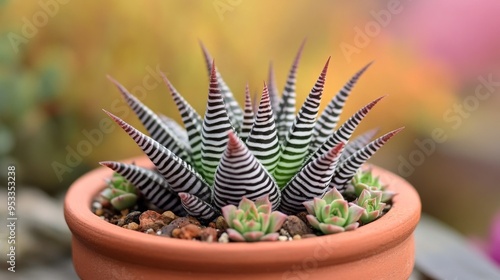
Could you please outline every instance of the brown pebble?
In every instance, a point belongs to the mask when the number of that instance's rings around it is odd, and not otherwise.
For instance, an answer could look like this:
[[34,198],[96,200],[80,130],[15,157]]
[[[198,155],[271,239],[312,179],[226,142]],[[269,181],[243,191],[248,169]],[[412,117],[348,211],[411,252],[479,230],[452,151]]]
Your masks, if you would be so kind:
[[137,223],[133,222],[126,224],[122,227],[132,230],[137,230],[139,229],[139,225]]
[[218,233],[216,229],[212,227],[209,227],[201,229],[200,237],[201,241],[210,242],[216,242]]
[[139,218],[141,230],[143,231],[151,229],[155,232],[161,228],[165,225],[163,218],[160,214],[156,212],[151,210],[147,210],[140,215]]
[[300,235],[295,235],[291,238],[294,240],[298,240],[302,239]]
[[221,231],[226,231],[226,230],[228,227],[228,225],[226,221],[223,216],[219,216],[216,220],[216,229],[217,229]]
[[181,230],[180,228],[176,228],[172,230],[171,236],[174,238],[179,238],[180,232],[181,234]]
[[294,215],[289,215],[291,216],[288,216],[282,227],[284,229],[292,236],[298,235],[303,236],[301,235],[309,234],[313,233],[312,229],[303,221],[298,217]]
[[185,226],[180,228],[179,231],[180,231],[178,235],[176,237],[180,239],[190,240],[198,238],[201,232],[201,231],[200,227],[194,224],[189,224]]
[[129,213],[129,209],[123,209],[125,210],[121,210],[120,212],[122,216],[127,216]]
[[310,238],[314,238],[318,236],[314,234],[304,234],[306,235],[302,235],[301,238],[303,239]]
[[213,228],[215,229],[216,227],[216,223],[214,222],[210,222],[208,226],[208,227]]
[[307,212],[300,212],[297,214],[295,215],[305,223],[308,224],[308,222],[306,216],[309,215]]
[[196,225],[201,226],[201,223],[195,218],[191,216],[188,216],[188,219],[190,223]]
[[96,209],[95,214],[98,216],[102,216],[104,214],[104,210],[102,209]]
[[128,213],[124,220],[124,223],[127,224],[128,224],[133,222],[138,224],[140,223],[139,218],[142,213],[139,211],[135,211]]
[[166,211],[162,213],[162,215],[164,218],[165,223],[168,224],[172,221],[176,219],[178,217],[171,211]]
[[174,229],[182,227],[190,223],[190,220],[186,217],[180,217],[178,218],[177,218],[167,225],[163,226],[161,229],[161,235],[164,235],[173,237],[172,234],[172,233]]

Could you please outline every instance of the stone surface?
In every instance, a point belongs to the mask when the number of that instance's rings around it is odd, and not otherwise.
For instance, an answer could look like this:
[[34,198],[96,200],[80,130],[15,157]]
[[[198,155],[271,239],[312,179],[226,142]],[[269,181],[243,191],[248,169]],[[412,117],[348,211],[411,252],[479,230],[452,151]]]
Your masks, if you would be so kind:
[[286,220],[283,225],[282,227],[290,234],[290,236],[300,235],[301,236],[306,234],[310,234],[313,232],[311,228],[302,220],[298,217],[293,215],[290,215]]
[[162,227],[161,230],[161,235],[172,237],[172,233],[174,229],[177,229],[184,226],[188,224],[190,224],[190,220],[186,217],[179,217],[172,221],[167,225]]
[[178,217],[171,211],[166,211],[162,213],[162,217],[163,216],[166,223],[168,224],[172,221],[176,219]]
[[216,229],[211,227],[206,227],[208,228],[204,228],[201,230],[200,237],[201,241],[209,242],[213,242],[217,241],[217,237],[218,233]]
[[226,221],[223,216],[219,216],[216,220],[216,229],[220,230],[221,231],[225,231],[228,227],[228,225]]
[[134,211],[128,214],[127,214],[124,220],[124,224],[129,224],[133,222],[139,224],[140,222],[139,218],[141,214],[142,213],[138,211]]
[[165,223],[163,219],[162,215],[154,211],[148,210],[144,212],[139,216],[139,218],[140,226],[142,231],[147,231],[151,229],[155,232],[164,226],[165,226]]
[[201,231],[200,227],[194,224],[188,224],[179,229],[179,233],[177,234],[176,238],[188,240],[190,240],[198,238],[200,235]]

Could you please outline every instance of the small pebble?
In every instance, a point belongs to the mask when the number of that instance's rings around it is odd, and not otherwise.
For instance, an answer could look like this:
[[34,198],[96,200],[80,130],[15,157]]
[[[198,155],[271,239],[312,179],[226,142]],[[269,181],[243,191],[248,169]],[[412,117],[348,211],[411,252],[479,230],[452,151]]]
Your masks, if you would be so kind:
[[302,239],[300,235],[296,234],[298,235],[294,235],[292,239],[294,240],[298,240]]
[[176,228],[172,230],[171,235],[173,238],[179,238],[179,236],[181,232],[180,228]]
[[200,237],[201,241],[210,242],[214,242],[216,239],[217,241],[217,234],[218,234],[216,229],[211,227],[206,227],[208,228],[204,228],[201,230]]
[[137,223],[133,222],[132,222],[128,224],[126,224],[122,227],[132,230],[137,230],[139,229],[139,225]]
[[228,225],[226,221],[223,216],[219,216],[216,220],[216,229],[217,229],[221,231],[225,231],[228,227]]
[[223,232],[218,240],[219,243],[227,243],[229,242],[229,238],[228,234],[224,232],[224,234]]
[[147,229],[145,233],[148,234],[155,234],[155,232],[152,228],[148,228],[150,229]]
[[177,237],[177,238],[181,239],[190,240],[198,238],[201,232],[201,230],[197,225],[191,224],[189,224],[179,229],[180,231]]
[[125,209],[120,211],[122,216],[127,216],[129,213],[129,209]]
[[317,237],[317,235],[313,234],[306,234],[301,236],[302,239],[311,238]]
[[134,211],[127,214],[127,215],[124,220],[124,223],[127,224],[134,222],[135,223],[139,224],[140,222],[139,218],[141,214],[141,212],[139,211]]
[[101,208],[99,208],[95,210],[95,214],[98,216],[103,216],[104,212],[105,211]]
[[162,216],[166,219],[164,219],[167,224],[176,219],[178,217],[171,211],[166,211],[162,213]]
[[288,241],[288,237],[286,236],[281,236],[281,234],[278,238],[279,241]]
[[165,222],[163,221],[163,217],[158,213],[154,211],[150,210],[148,210],[144,212],[139,216],[140,225],[142,230],[145,230],[152,229],[154,233],[165,225]]
[[96,201],[96,203],[95,201],[92,205],[93,208],[97,210],[98,209],[102,209],[102,204]]

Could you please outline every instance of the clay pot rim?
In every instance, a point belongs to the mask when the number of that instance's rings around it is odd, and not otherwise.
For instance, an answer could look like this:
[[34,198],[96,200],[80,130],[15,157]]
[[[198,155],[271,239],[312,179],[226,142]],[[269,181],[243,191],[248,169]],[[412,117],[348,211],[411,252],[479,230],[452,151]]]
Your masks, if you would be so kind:
[[[104,179],[110,177],[112,173],[110,169],[102,167],[85,174],[72,184],[65,197],[64,212],[66,221],[75,238],[84,243],[89,247],[113,258],[144,265],[161,267],[163,262],[183,264],[187,262],[199,268],[213,269],[214,264],[231,263],[231,269],[259,269],[256,266],[272,262],[279,268],[288,267],[304,261],[301,252],[308,250],[318,254],[318,262],[342,263],[372,255],[396,246],[411,236],[420,218],[421,204],[417,193],[409,183],[395,174],[373,165],[367,165],[392,190],[396,192],[391,210],[378,220],[353,231],[287,242],[232,243],[225,244],[173,239],[159,236],[148,235],[122,228],[104,221],[91,212],[91,204],[94,197],[104,186]],[[143,156],[123,161],[127,163],[134,162],[140,166],[153,166],[147,157]],[[248,266],[248,259],[252,259],[252,266]]]

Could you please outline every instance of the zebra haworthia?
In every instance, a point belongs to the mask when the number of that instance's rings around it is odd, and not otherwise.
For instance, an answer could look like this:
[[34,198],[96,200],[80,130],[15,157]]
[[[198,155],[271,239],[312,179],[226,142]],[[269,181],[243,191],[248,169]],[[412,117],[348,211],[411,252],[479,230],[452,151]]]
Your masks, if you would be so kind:
[[140,132],[119,118],[110,113],[105,111],[137,144],[151,160],[168,183],[171,189],[175,192],[186,192],[194,194],[206,201],[210,200],[211,191],[210,187],[196,171],[187,163],[178,157],[169,150],[156,141]]
[[229,120],[222,96],[219,89],[214,64],[211,72],[210,85],[206,110],[202,130],[202,145],[201,150],[202,158],[201,158],[203,173],[205,180],[211,185],[213,184],[215,171],[225,149],[228,141],[227,135],[228,131],[234,131]]
[[336,126],[339,120],[344,107],[346,101],[350,94],[352,89],[362,75],[369,67],[373,62],[371,62],[356,73],[353,76],[339,91],[332,99],[326,107],[318,119],[313,131],[313,134],[310,148],[310,152],[314,152],[328,137],[332,133]]
[[147,200],[160,209],[165,210],[169,210],[180,215],[184,212],[180,201],[176,194],[172,192],[166,180],[162,176],[151,170],[139,167],[135,165],[109,161],[100,162],[100,164],[113,170],[122,176],[136,187],[137,187]]
[[352,134],[363,119],[383,97],[374,100],[353,115],[335,131],[340,114],[352,89],[370,64],[359,71],[341,88],[317,120],[318,113],[330,58],[326,63],[302,107],[295,113],[296,92],[295,88],[298,65],[305,42],[303,41],[289,71],[282,96],[278,96],[272,63],[269,68],[268,85],[264,84],[260,102],[256,96],[252,99],[247,85],[245,91],[245,107],[241,109],[217,69],[206,49],[202,47],[210,74],[208,97],[205,114],[203,119],[163,75],[164,80],[180,113],[184,126],[180,127],[174,120],[156,115],[116,81],[112,80],[151,135],[147,136],[112,114],[105,112],[122,127],[153,162],[160,174],[133,166],[109,162],[102,163],[121,174],[145,194],[146,199],[162,208],[186,213],[208,222],[220,214],[220,209],[227,205],[238,205],[244,196],[251,200],[267,195],[274,209],[279,209],[292,215],[304,210],[303,202],[323,195],[329,188],[344,189],[360,166],[401,129],[393,131],[371,142],[371,138],[376,134],[376,130],[368,131],[349,142]]
[[250,200],[254,200],[265,195],[269,195],[269,199],[273,205],[273,209],[277,208],[280,202],[280,191],[272,177],[234,133],[230,132],[228,145],[215,174],[213,201],[215,205],[219,209],[229,204],[238,205],[244,195]]
[[333,175],[343,149],[344,149],[344,143],[340,143],[335,147],[315,160],[306,165],[285,187],[282,191],[282,202],[279,209],[285,213],[293,214],[305,210],[303,203],[316,197],[320,197],[324,194]]
[[128,92],[126,88],[108,75],[108,79],[117,87],[128,104],[136,114],[147,130],[152,138],[184,160],[189,162],[190,159],[185,148],[175,135],[154,112],[142,103],[135,97]]
[[278,106],[278,110],[276,116],[276,122],[279,138],[281,142],[285,139],[288,132],[294,121],[295,117],[295,111],[296,97],[295,86],[296,82],[297,70],[301,55],[305,44],[305,39],[301,45],[292,65],[287,78],[286,83]]
[[302,165],[308,153],[308,148],[310,143],[312,132],[318,112],[330,59],[329,57],[320,75],[296,117],[293,124],[281,146],[281,153],[278,164],[273,174],[279,186],[282,187],[295,175]]
[[335,173],[330,183],[330,188],[335,188],[341,191],[345,189],[347,183],[351,180],[363,163],[364,163],[387,142],[394,136],[404,129],[404,127],[397,129],[392,131],[374,140],[364,147],[352,155],[340,164]]
[[266,84],[265,83],[260,103],[257,114],[247,140],[246,141],[246,146],[267,170],[271,175],[278,163],[280,152],[280,147],[274,117]]

